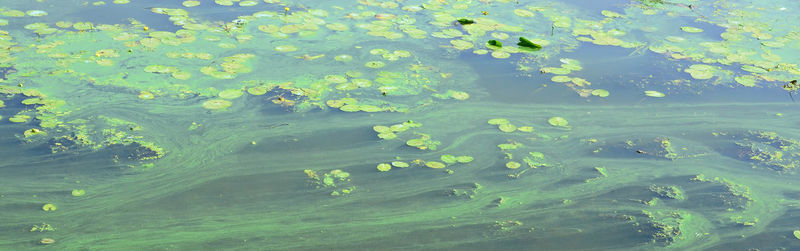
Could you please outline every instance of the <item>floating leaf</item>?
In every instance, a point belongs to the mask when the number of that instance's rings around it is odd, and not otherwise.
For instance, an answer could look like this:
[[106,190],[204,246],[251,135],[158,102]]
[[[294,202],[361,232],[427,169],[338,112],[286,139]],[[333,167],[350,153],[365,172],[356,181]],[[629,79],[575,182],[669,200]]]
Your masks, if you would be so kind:
[[665,95],[665,94],[660,92],[651,90],[648,90],[643,93],[647,96],[654,97],[664,97]]
[[591,94],[600,97],[605,97],[609,96],[609,92],[607,90],[601,89],[594,89],[596,90],[592,90]]
[[409,164],[405,162],[399,161],[394,161],[390,163],[392,164],[392,166],[400,168],[404,168],[409,167]]
[[426,166],[430,168],[439,169],[446,167],[446,165],[444,163],[435,161],[429,161],[425,163]]
[[487,43],[488,45],[493,46],[500,48],[502,48],[502,43],[496,40],[489,40]]
[[457,19],[457,22],[462,25],[466,25],[475,23],[474,20],[463,18],[459,19]]
[[202,106],[207,109],[215,110],[222,109],[232,106],[232,102],[228,101],[229,100],[217,99],[213,99],[211,100],[205,101]]
[[547,122],[553,126],[562,127],[567,127],[568,125],[568,121],[562,117],[557,117],[551,117]]
[[223,99],[234,99],[239,97],[243,95],[243,93],[241,90],[237,89],[228,89],[219,93],[218,96]]
[[86,191],[82,189],[74,189],[73,191],[72,189],[71,195],[75,197],[79,197],[85,195]]
[[406,142],[406,143],[408,146],[417,147],[423,146],[425,144],[425,140],[421,139],[411,139]]
[[703,32],[703,29],[698,28],[694,27],[684,26],[680,28],[685,32],[694,33],[698,33]]
[[501,124],[497,127],[503,132],[504,132],[508,133],[513,132],[517,129],[515,125],[508,123],[504,123],[506,124]]
[[488,120],[488,124],[493,125],[499,125],[511,123],[506,119],[502,118],[494,118],[496,119],[492,119]]
[[475,159],[471,156],[464,155],[462,156],[458,156],[456,157],[456,161],[460,163],[468,163],[473,161]]
[[386,132],[384,133],[379,133],[377,136],[382,139],[389,140],[396,138],[398,136],[394,133],[390,132]]
[[522,166],[521,165],[519,162],[512,161],[510,161],[506,163],[506,167],[510,169],[516,169]]
[[451,155],[442,155],[441,158],[442,161],[448,164],[453,164],[457,162],[457,160],[455,156]]
[[377,165],[377,169],[382,172],[386,172],[392,169],[390,164],[382,163]]
[[542,46],[538,44],[536,44],[527,39],[523,37],[521,37],[520,36],[519,41],[517,44],[521,49],[529,51],[537,51],[542,49]]

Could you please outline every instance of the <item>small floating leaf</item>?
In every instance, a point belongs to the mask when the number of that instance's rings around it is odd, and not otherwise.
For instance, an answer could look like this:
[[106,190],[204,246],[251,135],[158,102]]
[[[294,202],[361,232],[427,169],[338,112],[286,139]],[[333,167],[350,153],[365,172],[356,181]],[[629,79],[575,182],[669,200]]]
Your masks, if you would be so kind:
[[609,96],[609,92],[607,90],[603,89],[596,89],[592,91],[591,94],[600,97],[605,97]]
[[515,125],[508,123],[504,124],[501,124],[497,127],[503,132],[504,132],[508,133],[513,132],[517,129]]
[[382,163],[377,165],[377,169],[382,172],[386,172],[390,170],[391,169],[391,165],[390,164]]
[[463,155],[465,156],[458,156],[456,157],[456,161],[460,163],[468,163],[474,160],[475,159],[471,156]]
[[435,161],[428,161],[430,162],[426,162],[425,165],[430,168],[439,169],[446,167],[446,165],[444,163]]
[[665,94],[660,92],[651,90],[648,90],[643,93],[647,96],[654,97],[664,97],[665,95]]
[[72,189],[71,195],[75,197],[79,197],[85,195],[86,191],[82,189],[74,189],[73,191]]
[[486,43],[489,45],[497,47],[502,48],[502,43],[496,40],[490,40]]
[[394,161],[390,163],[392,164],[392,166],[400,168],[404,168],[409,167],[409,164],[405,162],[399,161]]
[[408,140],[406,143],[408,146],[417,147],[421,146],[425,144],[425,141],[422,139],[411,139],[412,140]]
[[496,118],[494,119],[490,119],[488,122],[488,124],[493,125],[498,125],[511,123],[506,119],[502,118]]
[[522,166],[521,165],[519,162],[512,161],[510,161],[506,163],[506,167],[510,169],[516,169]]
[[541,47],[543,46],[534,43],[527,39],[523,37],[520,37],[519,40],[520,42],[517,43],[518,46],[520,46],[520,49],[531,51],[537,51],[543,48]]
[[442,161],[448,164],[453,164],[457,162],[457,160],[455,156],[451,155],[442,155],[441,158]]
[[459,19],[458,18],[457,22],[462,25],[466,25],[475,23],[474,20],[463,18]]
[[694,27],[684,26],[680,28],[685,32],[692,33],[698,33],[703,32],[703,29],[698,28]]
[[548,121],[548,123],[554,126],[560,127],[564,127],[568,126],[568,121],[562,117],[551,117]]

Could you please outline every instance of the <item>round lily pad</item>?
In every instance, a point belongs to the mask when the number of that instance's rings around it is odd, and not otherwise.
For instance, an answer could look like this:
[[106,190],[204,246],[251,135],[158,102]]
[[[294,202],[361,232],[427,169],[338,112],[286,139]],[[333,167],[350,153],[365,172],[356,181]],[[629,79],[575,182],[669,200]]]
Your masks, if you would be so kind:
[[506,167],[510,169],[516,169],[522,166],[521,165],[519,162],[512,161],[510,161],[506,163]]
[[605,97],[609,96],[609,92],[607,90],[603,89],[594,89],[596,90],[592,90],[591,94],[600,97]]
[[85,195],[86,191],[82,189],[74,189],[73,191],[72,189],[71,195],[75,197],[79,197]]
[[252,95],[263,95],[267,93],[268,89],[266,86],[254,86],[256,87],[251,87],[247,89],[247,92]]
[[392,166],[400,168],[404,168],[409,167],[409,164],[405,162],[401,161],[394,161],[390,163],[392,164]]
[[382,139],[389,140],[396,138],[398,136],[395,133],[391,132],[385,132],[383,133],[379,133],[377,136]]
[[421,139],[411,139],[406,142],[406,144],[409,146],[416,147],[423,146],[425,144],[425,140]]
[[390,133],[394,131],[389,127],[380,125],[375,125],[377,126],[373,126],[373,130],[378,133]]
[[241,90],[237,89],[229,89],[221,91],[218,95],[219,97],[225,99],[234,99],[239,97],[243,95],[243,93]]
[[488,120],[488,124],[493,125],[498,125],[507,124],[511,122],[504,118],[494,118],[496,119],[492,119]]
[[377,165],[377,169],[382,172],[386,172],[390,170],[391,170],[391,165],[386,163],[382,163]]
[[42,205],[42,209],[45,211],[55,211],[57,209],[56,205],[49,203]]
[[367,67],[376,69],[377,68],[381,68],[385,66],[385,63],[381,61],[368,61],[370,62],[366,62],[365,65]]
[[531,132],[533,131],[533,127],[529,126],[522,126],[524,127],[519,127],[516,129],[522,132]]
[[341,62],[348,62],[353,60],[353,57],[350,55],[345,54],[341,54],[334,57],[335,60]]
[[442,155],[441,158],[442,161],[448,164],[453,164],[457,162],[457,160],[455,156],[451,155]]
[[465,92],[459,91],[455,91],[451,93],[451,97],[457,100],[465,100],[469,98],[469,94]]
[[568,121],[562,117],[557,117],[551,117],[547,122],[553,126],[562,127],[564,127],[568,126]]
[[648,90],[644,92],[645,95],[651,97],[664,97],[665,95],[665,94],[660,92],[651,90]]
[[347,78],[343,75],[327,75],[323,78],[327,81],[333,83],[343,83],[347,82]]
[[446,165],[444,163],[435,161],[429,161],[425,163],[426,166],[430,168],[439,169],[446,167]]
[[154,94],[148,91],[141,91],[139,95],[138,96],[139,99],[147,100],[154,99]]
[[694,33],[698,33],[703,32],[703,29],[694,27],[684,26],[680,28],[685,32]]
[[223,109],[231,106],[233,104],[230,101],[221,99],[213,99],[204,102],[203,105],[204,108],[214,110]]
[[273,48],[277,51],[282,52],[289,52],[296,51],[297,49],[295,46],[291,45],[280,45]]
[[360,109],[359,105],[353,104],[347,104],[340,107],[340,110],[347,112],[356,112],[360,111]]
[[500,59],[509,58],[510,56],[510,54],[509,53],[504,51],[496,50],[497,51],[493,51],[491,54],[492,57]]
[[474,160],[475,159],[471,156],[464,155],[462,156],[458,156],[456,157],[456,161],[460,163],[468,163]]
[[515,125],[508,123],[504,123],[506,124],[502,124],[498,125],[498,128],[503,132],[504,132],[508,133],[513,132],[517,129]]
[[30,10],[25,13],[29,16],[37,17],[44,16],[48,14],[46,11],[40,10]]

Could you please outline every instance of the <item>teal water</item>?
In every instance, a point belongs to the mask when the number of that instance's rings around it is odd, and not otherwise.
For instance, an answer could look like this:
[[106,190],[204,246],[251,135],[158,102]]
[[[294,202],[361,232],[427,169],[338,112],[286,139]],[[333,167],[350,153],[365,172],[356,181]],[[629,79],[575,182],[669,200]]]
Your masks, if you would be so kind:
[[[799,75],[797,34],[785,20],[797,19],[796,6],[789,1],[591,1],[325,1],[204,1],[200,2],[124,1],[44,1],[0,4],[0,66],[3,72],[0,92],[0,248],[4,250],[54,249],[61,250],[790,250],[800,247],[798,169],[800,162],[798,86],[790,84]],[[524,36],[543,48],[527,51],[516,43]],[[472,19],[473,24],[456,25],[458,18]],[[487,46],[487,40],[498,40],[504,47]]]

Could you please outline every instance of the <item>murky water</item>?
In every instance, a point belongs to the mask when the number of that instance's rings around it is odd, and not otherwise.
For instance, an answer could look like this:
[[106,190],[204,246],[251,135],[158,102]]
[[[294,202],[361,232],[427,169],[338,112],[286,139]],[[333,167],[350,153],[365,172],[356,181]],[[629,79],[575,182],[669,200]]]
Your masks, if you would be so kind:
[[796,3],[785,1],[491,1],[227,1],[44,1],[4,2],[0,8],[0,94],[0,249],[117,250],[648,250],[791,250],[800,247],[798,170],[800,163],[798,92],[800,38],[789,21],[798,19]]

